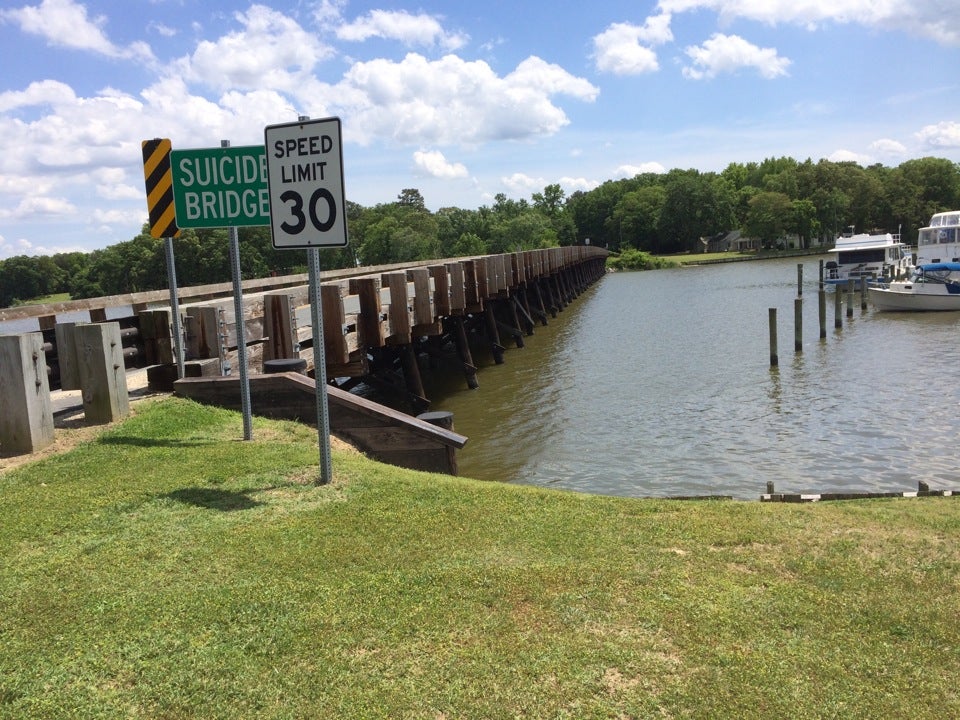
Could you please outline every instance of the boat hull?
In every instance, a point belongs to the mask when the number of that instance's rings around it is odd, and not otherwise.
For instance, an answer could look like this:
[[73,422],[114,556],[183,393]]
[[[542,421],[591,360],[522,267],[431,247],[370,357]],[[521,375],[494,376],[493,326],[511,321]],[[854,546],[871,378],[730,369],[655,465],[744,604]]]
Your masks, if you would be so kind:
[[911,289],[885,288],[868,287],[868,291],[871,302],[876,309],[883,311],[960,311],[960,294],[944,292],[922,292]]

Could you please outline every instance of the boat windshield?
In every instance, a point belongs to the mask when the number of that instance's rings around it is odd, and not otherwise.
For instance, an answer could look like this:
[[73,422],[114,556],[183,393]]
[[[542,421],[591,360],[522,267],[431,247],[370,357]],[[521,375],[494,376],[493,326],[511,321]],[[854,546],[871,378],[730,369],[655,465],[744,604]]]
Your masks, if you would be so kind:
[[918,245],[927,245],[949,243],[953,243],[958,241],[958,228],[954,227],[932,227],[919,230],[918,237]]
[[885,256],[883,248],[879,249],[865,249],[842,251],[838,253],[838,262],[845,265],[850,264],[859,264],[883,262]]
[[933,216],[931,220],[931,227],[954,226],[960,225],[960,213],[940,213]]
[[925,268],[921,266],[914,269],[911,279],[913,283],[928,283],[955,284],[960,282],[960,275],[956,274],[958,271],[943,267],[929,267]]

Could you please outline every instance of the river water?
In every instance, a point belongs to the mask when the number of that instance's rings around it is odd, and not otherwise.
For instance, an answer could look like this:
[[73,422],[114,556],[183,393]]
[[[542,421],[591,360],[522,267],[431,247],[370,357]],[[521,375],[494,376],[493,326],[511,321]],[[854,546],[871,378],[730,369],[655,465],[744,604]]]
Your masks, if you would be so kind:
[[[479,390],[468,390],[462,375],[448,376],[427,387],[433,410],[453,411],[456,430],[470,439],[458,456],[461,476],[632,497],[718,494],[756,500],[772,480],[777,492],[910,491],[923,479],[934,489],[953,489],[960,480],[955,443],[960,435],[960,385],[956,381],[960,313],[880,313],[869,307],[862,311],[857,294],[852,319],[843,312],[843,329],[834,329],[834,292],[827,291],[827,338],[819,339],[817,284],[819,257],[755,261],[657,271],[608,274],[545,326],[539,326],[522,349],[509,348],[502,366],[480,358]],[[794,307],[798,264],[803,264],[803,352],[794,352]],[[770,367],[768,308],[778,308],[779,366]]]

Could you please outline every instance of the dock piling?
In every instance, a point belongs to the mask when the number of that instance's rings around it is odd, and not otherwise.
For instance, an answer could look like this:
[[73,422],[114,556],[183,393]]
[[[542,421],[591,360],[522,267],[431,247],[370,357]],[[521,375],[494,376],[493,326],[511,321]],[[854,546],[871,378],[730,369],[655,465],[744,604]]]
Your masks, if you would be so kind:
[[768,308],[769,339],[770,349],[770,366],[774,367],[778,365],[777,338],[777,308]]
[[794,311],[795,329],[794,338],[795,352],[802,352],[802,342],[803,306],[803,299],[799,297],[794,300]]

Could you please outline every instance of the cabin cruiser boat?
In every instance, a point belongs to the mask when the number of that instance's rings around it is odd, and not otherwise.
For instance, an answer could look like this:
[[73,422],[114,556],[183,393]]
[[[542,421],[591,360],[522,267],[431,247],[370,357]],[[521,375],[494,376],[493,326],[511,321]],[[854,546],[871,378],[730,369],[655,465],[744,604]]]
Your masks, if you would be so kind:
[[960,310],[960,261],[946,263],[928,263],[917,266],[909,279],[891,282],[884,286],[874,286],[868,287],[869,296],[875,308],[882,311],[937,311]]
[[928,226],[920,229],[918,233],[917,264],[960,262],[960,211],[955,210],[937,213],[933,215]]
[[912,255],[906,245],[900,242],[899,235],[862,233],[837,238],[834,248],[828,251],[835,257],[824,264],[824,283],[835,286],[846,287],[850,280],[854,280],[854,286],[859,289],[861,281],[866,282],[868,285],[908,276],[913,267]]

